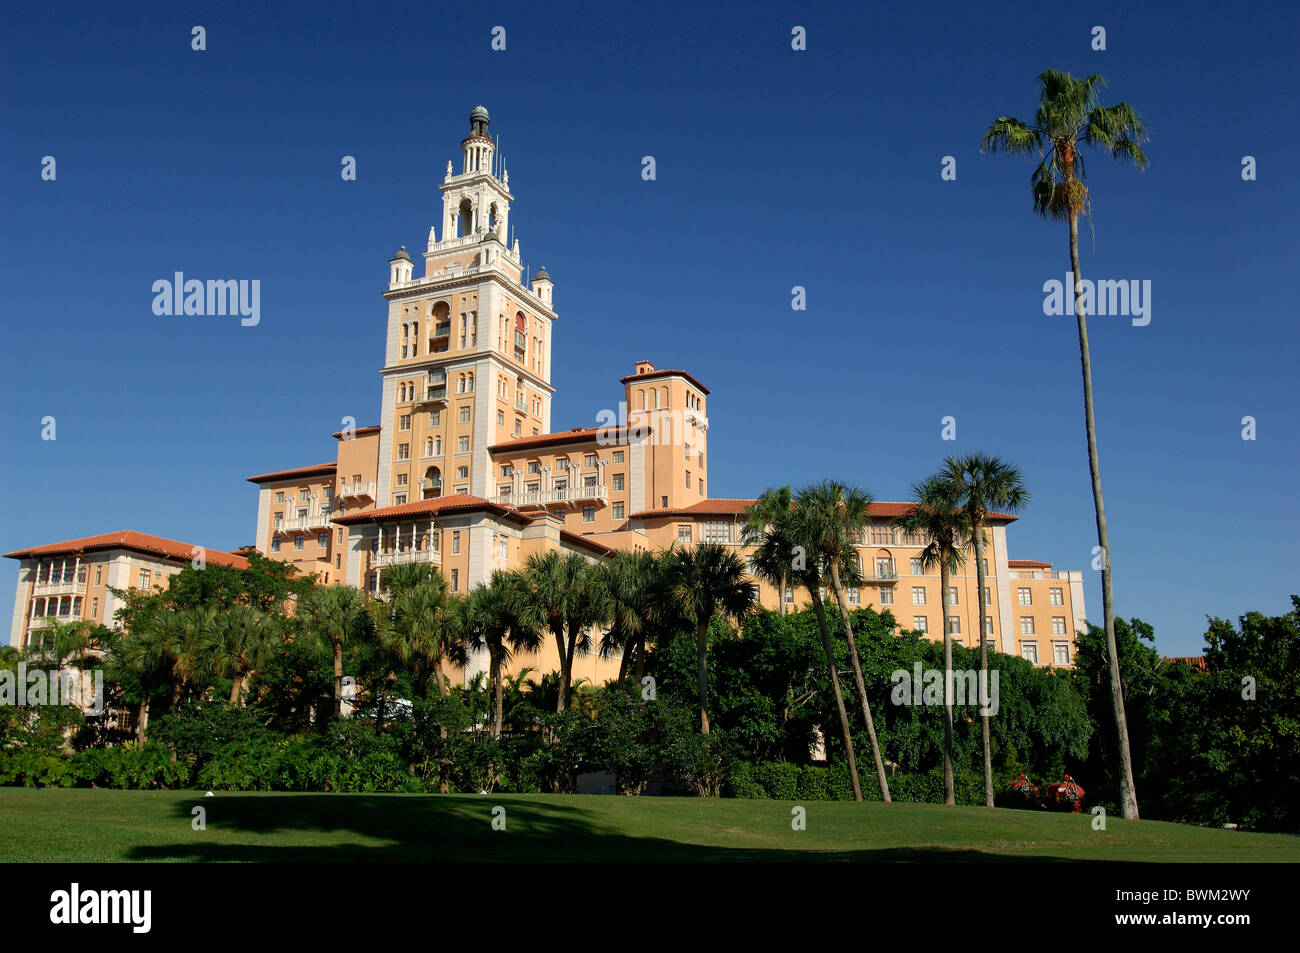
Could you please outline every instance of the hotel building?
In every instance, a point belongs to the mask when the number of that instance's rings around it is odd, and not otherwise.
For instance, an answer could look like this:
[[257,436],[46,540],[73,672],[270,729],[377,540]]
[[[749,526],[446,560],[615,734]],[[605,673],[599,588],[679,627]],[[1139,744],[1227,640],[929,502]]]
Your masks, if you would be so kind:
[[[740,533],[748,500],[709,497],[708,388],[690,372],[638,361],[620,383],[621,412],[595,418],[602,426],[552,430],[552,348],[557,321],[553,280],[544,268],[526,277],[517,239],[507,243],[513,194],[488,132],[489,112],[474,108],[457,173],[449,162],[443,179],[441,221],[430,229],[420,278],[404,245],[389,262],[379,425],[337,431],[332,461],[253,475],[258,494],[255,548],[321,580],[378,593],[383,568],[408,561],[437,566],[453,591],[464,594],[499,569],[520,568],[531,554],[557,549],[599,560],[618,550],[716,541],[747,555]],[[1086,624],[1081,573],[1010,557],[1006,533],[1016,517],[993,518],[987,554],[988,614],[978,625],[973,563],[954,576],[949,631],[969,646],[980,629],[1003,650],[1041,664],[1072,664],[1074,630]],[[901,626],[942,636],[938,575],[918,566],[924,539],[891,526],[909,504],[875,503],[858,552],[863,583],[847,592],[849,604],[890,609]],[[32,550],[8,555],[24,560],[12,641],[21,645],[41,558]],[[619,659],[577,658],[573,676],[598,682],[615,674]],[[558,667],[553,644],[534,657],[517,657],[512,664],[542,673]],[[454,676],[467,678],[487,669],[486,652]],[[778,593],[763,584],[760,601],[776,609]]]

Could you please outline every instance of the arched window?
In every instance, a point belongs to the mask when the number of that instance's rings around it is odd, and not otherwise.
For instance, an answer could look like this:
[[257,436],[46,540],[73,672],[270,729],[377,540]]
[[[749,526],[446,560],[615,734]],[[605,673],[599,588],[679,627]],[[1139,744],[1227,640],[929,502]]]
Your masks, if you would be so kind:
[[463,237],[472,233],[473,225],[473,208],[471,200],[467,197],[461,200],[459,207],[457,225],[457,233],[458,237]]
[[442,496],[442,483],[440,469],[434,465],[426,469],[425,475],[421,482],[421,486],[422,494],[424,499],[432,499]]

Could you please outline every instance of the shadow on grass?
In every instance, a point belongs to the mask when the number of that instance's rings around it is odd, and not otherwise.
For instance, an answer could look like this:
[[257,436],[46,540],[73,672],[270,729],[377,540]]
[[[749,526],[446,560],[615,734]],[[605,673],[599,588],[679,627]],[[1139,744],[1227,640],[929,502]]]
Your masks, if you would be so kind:
[[[601,822],[596,814],[575,803],[553,804],[499,797],[408,797],[389,795],[242,795],[228,798],[187,800],[176,805],[177,814],[188,822],[194,804],[207,808],[208,834],[276,836],[291,831],[300,843],[282,845],[205,842],[204,832],[194,832],[192,842],[135,846],[128,857],[134,861],[265,862],[351,863],[360,862],[748,862],[1087,862],[1071,858],[1001,854],[968,849],[890,848],[836,851],[802,849],[725,847],[682,842],[663,836],[634,836]],[[492,829],[493,807],[505,806],[506,830]],[[321,844],[300,842],[320,834]]]

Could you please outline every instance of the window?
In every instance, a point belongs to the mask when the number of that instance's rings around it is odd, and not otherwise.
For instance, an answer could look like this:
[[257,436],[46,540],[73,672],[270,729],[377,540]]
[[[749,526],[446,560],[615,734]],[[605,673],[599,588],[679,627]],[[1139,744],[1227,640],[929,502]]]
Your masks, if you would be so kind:
[[947,591],[948,606],[955,606],[959,604],[958,599],[958,591],[957,587],[949,587]]
[[616,464],[623,463],[624,461],[624,455],[625,451],[619,450],[612,453],[612,462]]
[[1070,648],[1068,642],[1054,642],[1053,647],[1054,663],[1058,665],[1070,665]]
[[410,443],[400,443],[398,446],[398,460],[406,460],[410,458]]
[[661,508],[668,508],[668,497],[664,494],[661,498],[661,505],[660,503]]
[[503,560],[508,559],[508,542],[506,538],[502,537],[499,541],[498,550],[499,558]]
[[500,427],[504,426],[504,412],[498,409],[497,414],[497,426]]
[[441,411],[432,411],[429,416],[429,426],[440,426],[440,419]]
[[459,423],[469,423],[471,418],[471,407],[467,405],[459,408]]
[[1052,635],[1066,635],[1066,621],[1064,617],[1052,617]]
[[317,543],[318,547],[325,548],[328,546],[329,536],[328,532],[322,532],[318,534]]
[[913,630],[921,632],[928,632],[928,622],[926,616],[913,616]]
[[102,567],[97,566],[95,572],[95,585],[100,586],[102,578]]
[[271,548],[272,552],[280,552],[281,544],[281,539],[277,536],[272,539],[271,544]]
[[1023,615],[1020,619],[1020,635],[1033,635],[1035,634],[1033,617]]
[[512,486],[509,484],[502,484],[498,486],[498,491],[500,496],[509,496],[512,492]]
[[947,616],[947,632],[951,635],[960,635],[961,633],[960,618],[957,616]]
[[566,517],[567,511],[566,507],[556,507],[555,511],[556,517],[562,520]]
[[1031,589],[1027,587],[1019,587],[1017,590],[1018,604],[1022,606],[1027,606],[1032,605],[1032,600]]
[[624,502],[615,502],[612,507],[612,515],[613,519],[618,520],[624,519]]
[[891,587],[882,587],[879,592],[881,605],[894,605],[894,593],[892,585]]
[[399,416],[399,430],[403,431],[407,431],[411,430],[411,426],[412,414],[404,414]]
[[703,523],[701,541],[707,543],[725,544],[730,542],[730,524],[724,521],[711,521]]
[[593,505],[584,505],[582,509],[583,517],[583,522],[594,522],[595,506]]
[[336,554],[336,569],[341,569],[341,554]]
[[531,436],[539,436],[539,430],[536,426],[531,429]]
[[458,438],[458,453],[465,453],[470,451],[470,440],[469,436],[462,436]]
[[895,577],[893,559],[889,557],[875,557],[875,570],[876,578],[881,579],[892,579]]
[[279,503],[285,502],[285,493],[281,491],[275,494],[274,502]]
[[454,493],[458,495],[464,495],[468,494],[468,486],[464,485],[454,487]]
[[686,469],[685,474],[685,487],[688,491],[690,489],[692,484],[690,471]]
[[451,571],[451,591],[455,592],[459,592],[459,573],[458,569],[454,568]]
[[987,585],[984,589],[984,601],[986,606],[991,605],[992,601],[991,594],[991,589]]
[[310,497],[309,491],[305,489],[299,491],[299,501],[308,501]]
[[679,524],[677,537],[679,542],[688,543],[692,543],[692,526],[689,524]]
[[512,476],[513,471],[511,465],[507,464],[502,466],[500,471],[501,477],[508,477]]
[[408,498],[406,493],[402,493],[398,494],[395,494],[393,498],[393,505],[401,505],[406,503]]
[[703,497],[704,494],[704,482],[703,478],[698,478],[698,494]]
[[912,587],[912,605],[926,605],[926,591],[924,587]]
[[910,574],[914,576],[924,575],[924,571],[921,557],[912,557],[910,560]]
[[584,468],[595,468],[597,464],[597,455],[593,453],[584,454],[584,459],[583,464]]
[[850,587],[846,590],[847,604],[856,606],[860,604],[860,595],[858,587]]
[[1037,664],[1038,661],[1037,646],[1036,642],[1023,642],[1021,646],[1022,657],[1032,663]]
[[97,597],[92,599],[92,605],[91,618],[94,619],[98,617],[99,605],[99,600]]
[[994,634],[993,629],[993,616],[984,616],[984,630],[983,634],[986,636],[991,636]]
[[138,587],[141,589],[149,589],[151,584],[151,571],[146,569],[139,570],[138,583]]
[[297,535],[294,540],[294,547],[295,551],[302,551],[304,547],[304,537],[301,535]]
[[527,473],[536,474],[540,473],[540,461],[532,461],[528,463]]
[[521,435],[522,431],[522,420],[517,418],[514,422],[514,427],[513,431],[515,435]]
[[567,457],[561,457],[555,460],[555,469],[559,472],[568,472],[570,465]]
[[613,476],[613,490],[617,492],[624,490],[624,474],[620,473]]
[[408,482],[409,474],[405,473],[398,473],[396,476],[396,486],[407,486]]
[[460,538],[461,536],[460,531],[453,531],[452,536],[452,554],[460,554]]
[[1063,590],[1060,588],[1050,588],[1050,606],[1064,606],[1063,595]]
[[468,466],[459,466],[457,469],[457,479],[467,479],[469,470]]

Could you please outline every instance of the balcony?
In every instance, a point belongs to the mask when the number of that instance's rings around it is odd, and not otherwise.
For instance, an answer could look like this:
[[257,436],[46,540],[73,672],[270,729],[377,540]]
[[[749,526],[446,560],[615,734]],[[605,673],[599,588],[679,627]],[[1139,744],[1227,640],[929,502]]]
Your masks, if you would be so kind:
[[416,549],[381,551],[374,554],[374,565],[381,568],[390,566],[415,563],[416,564],[430,563],[436,565],[441,564],[440,551],[426,548],[427,549]]
[[1031,580],[1068,580],[1069,576],[1067,571],[1035,570],[1033,571],[1012,571],[1008,573],[1011,579]]
[[448,323],[438,324],[430,334],[430,338],[434,340],[443,339],[449,339],[451,327],[449,322]]
[[352,482],[340,484],[339,497],[343,499],[351,499],[355,500],[375,498],[375,482]]
[[514,344],[517,349],[527,350],[527,336],[525,332],[520,331],[516,331],[514,337]]
[[514,401],[514,406],[516,410],[523,412],[527,412],[526,400],[523,398],[516,398]]
[[48,627],[56,621],[66,623],[77,622],[81,621],[81,618],[70,614],[66,615],[58,615],[48,614],[44,616],[36,616],[31,618],[29,622],[29,629],[35,629]]
[[543,491],[521,491],[516,493],[502,494],[492,498],[495,504],[517,508],[539,507],[590,502],[603,504],[607,502],[608,494],[607,485],[601,485],[568,487]]
[[286,517],[274,530],[281,533],[312,530],[328,528],[330,524],[331,510],[326,507],[304,517]]
[[35,584],[33,594],[37,596],[66,595],[85,595],[87,584],[84,579],[78,581],[65,579],[61,581],[52,581]]
[[427,389],[422,397],[417,397],[415,401],[416,406],[432,404],[446,404],[446,385],[437,387],[431,387]]
[[897,581],[898,577],[897,572],[895,568],[874,567],[869,567],[862,574],[862,580],[869,582],[892,582]]

